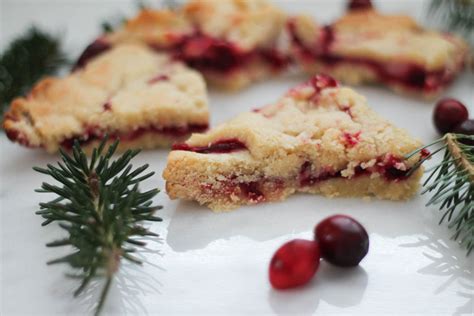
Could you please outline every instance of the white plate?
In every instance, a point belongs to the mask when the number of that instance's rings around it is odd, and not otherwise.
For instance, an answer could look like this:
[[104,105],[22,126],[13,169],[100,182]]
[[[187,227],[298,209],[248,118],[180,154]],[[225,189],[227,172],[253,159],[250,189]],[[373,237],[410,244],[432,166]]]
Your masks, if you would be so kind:
[[[424,208],[426,197],[418,197],[408,202],[364,201],[357,199],[327,199],[318,196],[296,195],[284,202],[242,208],[230,213],[215,214],[193,203],[170,201],[163,191],[156,200],[165,207],[160,213],[165,222],[153,225],[151,229],[161,235],[160,243],[149,243],[150,252],[143,255],[150,264],[140,267],[125,264],[114,283],[104,312],[112,314],[211,314],[386,315],[435,315],[472,314],[474,302],[473,262],[450,238],[450,233],[445,226],[438,226],[440,215],[435,208]],[[40,201],[48,198],[31,192],[48,178],[31,171],[32,166],[56,162],[56,157],[10,144],[2,134],[0,139],[1,161],[1,292],[0,311],[1,315],[26,314],[44,315],[61,314],[82,314],[91,310],[99,284],[89,293],[74,300],[72,293],[77,282],[64,278],[65,267],[44,265],[47,260],[61,255],[65,251],[45,248],[45,243],[62,236],[62,231],[56,225],[40,228],[41,218],[34,214]],[[323,262],[315,279],[306,287],[283,292],[272,291],[267,280],[268,263],[274,251],[283,243],[293,238],[311,238],[314,224],[333,213],[344,213],[359,219],[370,233],[370,252],[358,269],[337,269]],[[113,15],[120,10],[131,12],[129,1],[105,1],[99,4],[95,1],[2,1],[1,21],[3,45],[33,21],[64,35],[69,51],[75,53],[97,34],[97,26],[102,17]],[[364,87],[357,90],[366,96],[374,109],[425,142],[432,140],[436,137],[431,121],[433,104],[398,96],[382,88]],[[238,94],[229,94],[213,91],[210,96],[212,119],[214,125],[239,113],[271,102],[302,79],[286,77],[258,84]],[[341,2],[313,1],[283,2],[290,12],[307,11],[326,22],[340,13]],[[143,152],[135,161],[136,165],[150,163],[158,175],[147,182],[144,188],[165,187],[160,175],[164,167],[167,150]],[[464,74],[446,94],[454,96],[469,104],[473,114],[473,75]],[[410,12],[419,18],[423,11],[423,1],[389,1],[378,3],[386,12]]]

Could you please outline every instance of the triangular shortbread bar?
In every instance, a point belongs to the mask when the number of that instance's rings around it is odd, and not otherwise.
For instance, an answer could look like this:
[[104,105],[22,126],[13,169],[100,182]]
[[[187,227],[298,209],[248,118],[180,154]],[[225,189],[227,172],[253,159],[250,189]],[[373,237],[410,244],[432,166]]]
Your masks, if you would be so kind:
[[276,103],[256,111],[242,114],[204,134],[195,134],[184,144],[175,145],[169,156],[168,164],[164,172],[169,197],[195,200],[215,210],[235,208],[240,205],[282,200],[295,192],[321,193],[327,196],[373,196],[384,199],[399,200],[410,198],[418,188],[422,170],[410,173],[410,168],[421,158],[417,155],[408,161],[403,160],[404,156],[418,147],[420,143],[412,138],[403,130],[397,128],[379,116],[367,106],[365,98],[348,88],[339,86],[333,78],[319,74],[307,82],[292,89]]
[[146,8],[114,32],[105,34],[88,47],[79,61],[78,66],[82,65],[91,58],[118,44],[136,42],[145,44],[160,52],[165,52],[174,58],[201,72],[208,81],[214,85],[229,89],[238,89],[248,85],[255,81],[286,69],[289,59],[287,55],[277,49],[278,41],[285,24],[285,14],[266,0],[192,0],[172,10]]
[[373,83],[381,83],[397,91],[431,98],[437,95],[453,81],[456,76],[463,68],[468,51],[468,46],[462,39],[450,34],[425,29],[408,16],[400,15],[384,15],[369,6],[351,10],[336,22],[326,26],[320,25],[310,16],[299,16],[289,19],[288,30],[292,41],[293,55],[307,72],[311,74],[322,72],[330,74],[348,84]]
[[205,83],[200,74],[188,68],[181,63],[172,61],[168,56],[157,53],[145,46],[134,44],[125,44],[113,48],[64,78],[47,78],[40,81],[26,97],[14,100],[4,119],[4,126],[7,136],[13,141],[29,147],[40,147],[50,152],[55,152],[61,147],[70,147],[76,138],[85,147],[92,147],[107,133],[111,139],[121,138],[121,148],[151,148],[170,145],[184,140],[193,132],[201,132],[207,129],[209,116]]

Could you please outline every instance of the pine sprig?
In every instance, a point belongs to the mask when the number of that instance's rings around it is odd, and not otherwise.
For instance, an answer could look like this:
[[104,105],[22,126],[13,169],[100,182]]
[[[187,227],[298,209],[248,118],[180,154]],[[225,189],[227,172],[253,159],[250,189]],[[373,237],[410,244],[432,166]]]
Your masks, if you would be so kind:
[[470,43],[474,46],[474,0],[432,0],[430,4],[428,12],[431,18],[434,16],[438,17],[441,21],[449,30],[460,33],[465,36]]
[[474,142],[474,136],[470,136],[457,134],[446,134],[444,137],[431,144],[417,150],[406,157],[408,159],[417,154],[430,148],[435,147],[434,151],[430,154],[425,156],[411,171],[415,170],[428,159],[437,154],[444,152],[442,161],[428,171],[431,173],[423,185],[424,187],[422,194],[431,193],[431,197],[426,206],[437,205],[444,214],[441,218],[440,223],[447,222],[449,228],[454,231],[452,238],[459,241],[462,247],[467,250],[468,256],[474,248],[474,147],[471,142]]
[[153,214],[162,207],[152,205],[152,200],[159,192],[158,188],[141,193],[139,183],[153,176],[154,172],[143,174],[149,165],[135,168],[129,163],[139,152],[139,150],[129,150],[112,162],[112,157],[118,145],[118,141],[114,142],[109,148],[105,149],[107,136],[94,151],[89,161],[77,142],[73,146],[72,155],[61,150],[61,161],[55,166],[48,164],[46,168],[34,167],[35,171],[48,175],[55,179],[59,184],[44,183],[36,192],[45,193],[53,193],[59,197],[49,202],[40,204],[40,209],[36,214],[41,215],[45,220],[42,225],[44,226],[56,221],[66,233],[66,237],[47,244],[48,247],[68,246],[73,248],[72,253],[60,258],[49,261],[48,265],[62,263],[68,264],[76,273],[68,275],[74,278],[80,278],[82,282],[73,295],[78,296],[94,278],[105,277],[105,283],[95,310],[98,315],[103,306],[113,278],[118,269],[122,258],[136,264],[143,264],[133,253],[146,244],[137,238],[157,235],[143,226],[144,221],[162,221]]
[[44,76],[56,73],[61,67],[67,63],[67,59],[65,54],[62,50],[60,40],[41,30],[33,26],[25,33],[13,41],[0,57],[0,116],[5,110],[11,101],[16,97],[25,94],[37,80]]

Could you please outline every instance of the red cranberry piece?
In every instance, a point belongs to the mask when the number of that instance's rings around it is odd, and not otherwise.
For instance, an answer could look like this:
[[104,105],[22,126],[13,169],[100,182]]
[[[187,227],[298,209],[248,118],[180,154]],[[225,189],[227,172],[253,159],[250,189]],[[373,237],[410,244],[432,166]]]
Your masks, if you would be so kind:
[[439,101],[436,106],[434,112],[433,120],[436,127],[439,132],[443,134],[445,133],[452,132],[454,128],[462,123],[468,119],[468,111],[466,107],[459,101],[455,99],[450,98],[446,98]]
[[334,215],[323,220],[316,226],[315,233],[315,239],[319,242],[322,258],[337,266],[346,267],[357,266],[368,252],[369,246],[369,238],[367,232],[361,224],[349,216],[341,215]]
[[99,38],[89,45],[86,48],[80,56],[77,61],[72,70],[74,71],[78,69],[83,68],[90,60],[99,55],[103,53],[111,48],[111,44],[101,38]]
[[381,68],[380,72],[388,79],[396,81],[400,81],[404,83],[409,86],[416,87],[422,89],[425,87],[427,80],[427,75],[425,70],[421,67],[411,64],[407,64],[394,62],[392,63],[388,63]]
[[299,239],[296,239],[285,244],[278,249],[271,260],[269,270],[269,279],[272,286],[277,289],[285,289],[307,284],[315,274],[319,266],[320,258],[320,253],[319,246],[317,242]]
[[[474,134],[474,120],[470,119],[466,120],[455,128],[454,127],[453,133],[466,135],[473,136]],[[467,145],[474,146],[474,140],[464,139],[460,139],[461,142]]]
[[351,10],[364,10],[373,8],[371,0],[351,0],[350,2],[349,0],[348,9]]
[[326,88],[338,87],[338,82],[332,77],[328,75],[324,74],[320,74],[315,76],[310,79],[310,82],[313,86],[318,92]]
[[165,75],[158,75],[154,77],[149,80],[148,79],[148,84],[152,84],[163,81],[167,81],[169,80],[169,76]]
[[189,38],[176,48],[175,58],[185,61],[189,66],[203,70],[212,70],[224,72],[231,71],[240,65],[245,62],[247,55],[239,50],[236,46],[228,42],[197,34],[196,36]]

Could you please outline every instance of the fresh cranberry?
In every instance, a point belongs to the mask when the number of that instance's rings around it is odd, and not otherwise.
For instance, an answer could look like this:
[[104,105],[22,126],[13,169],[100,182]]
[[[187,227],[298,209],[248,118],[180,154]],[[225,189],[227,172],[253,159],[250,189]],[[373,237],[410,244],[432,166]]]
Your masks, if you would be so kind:
[[345,215],[334,215],[323,220],[316,226],[315,233],[315,238],[319,243],[322,257],[329,262],[337,266],[348,267],[358,265],[368,252],[369,246],[369,238],[367,232],[361,224],[352,218]]
[[103,53],[111,48],[111,44],[101,38],[99,38],[86,47],[86,48],[80,56],[77,61],[73,68],[73,71],[84,67],[90,60]]
[[370,9],[373,7],[371,1],[372,0],[350,0],[348,5],[348,9],[351,10],[363,10]]
[[277,289],[286,289],[303,285],[310,281],[315,274],[319,266],[320,258],[320,253],[319,246],[317,242],[299,239],[296,239],[285,244],[278,249],[271,260],[269,270],[269,279],[272,286]]
[[452,132],[454,128],[462,123],[468,119],[468,111],[466,107],[459,101],[455,99],[450,98],[446,98],[439,101],[435,107],[433,120],[436,127],[439,132],[443,134],[450,132]]
[[[466,135],[470,136],[474,136],[474,120],[470,119],[466,120],[455,128],[454,127],[453,133]],[[474,146],[474,140],[466,139],[460,139],[461,142],[467,145]]]

